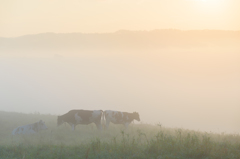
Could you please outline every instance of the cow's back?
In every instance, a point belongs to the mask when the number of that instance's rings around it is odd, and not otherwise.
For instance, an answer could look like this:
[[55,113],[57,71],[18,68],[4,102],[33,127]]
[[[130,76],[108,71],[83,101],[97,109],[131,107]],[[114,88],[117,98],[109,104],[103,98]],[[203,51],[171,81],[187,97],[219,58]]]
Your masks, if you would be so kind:
[[12,135],[23,134],[31,134],[36,133],[40,130],[48,129],[47,128],[46,124],[45,126],[45,121],[44,123],[41,119],[40,121],[35,123],[26,125],[20,126],[16,128],[12,131]]
[[31,134],[36,132],[32,129],[31,124],[30,125],[26,125],[20,126],[16,128],[12,131],[12,135],[25,134]]

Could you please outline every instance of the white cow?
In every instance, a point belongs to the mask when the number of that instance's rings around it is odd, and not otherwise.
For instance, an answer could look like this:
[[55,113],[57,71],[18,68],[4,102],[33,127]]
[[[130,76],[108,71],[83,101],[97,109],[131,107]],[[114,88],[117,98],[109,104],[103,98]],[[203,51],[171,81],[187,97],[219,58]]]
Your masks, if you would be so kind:
[[116,111],[110,110],[106,110],[105,112],[104,110],[104,115],[106,122],[106,128],[108,129],[110,122],[114,123],[115,124],[123,124],[127,130],[129,124],[134,120],[140,121],[140,118],[138,113],[136,112],[131,113],[125,112]]
[[35,123],[26,125],[20,126],[16,128],[12,131],[12,135],[23,134],[33,134],[39,132],[40,130],[44,130],[48,128],[47,127],[45,124],[46,123],[41,120]]

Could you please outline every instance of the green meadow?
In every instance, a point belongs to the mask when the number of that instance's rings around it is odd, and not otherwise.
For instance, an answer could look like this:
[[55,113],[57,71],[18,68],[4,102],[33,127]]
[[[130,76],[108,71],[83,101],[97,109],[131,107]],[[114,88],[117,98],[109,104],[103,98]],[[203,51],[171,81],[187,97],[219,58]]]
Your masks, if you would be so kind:
[[[165,127],[160,124],[153,125],[141,123],[141,124],[134,123],[130,125],[128,130],[124,130],[124,126],[110,124],[109,130],[98,131],[94,124],[87,125],[78,125],[73,132],[68,124],[64,124],[57,128],[57,115],[28,114],[4,112],[0,112],[0,158],[5,159],[44,159],[48,158],[61,159],[83,159],[87,158],[92,159],[144,159],[148,158],[153,159],[240,159],[240,138],[239,134],[231,134],[204,132],[190,130],[178,128],[169,128]],[[46,124],[49,130],[44,130],[37,134],[27,135],[20,135],[12,136],[11,133],[13,129],[19,126],[39,121],[41,118]]]

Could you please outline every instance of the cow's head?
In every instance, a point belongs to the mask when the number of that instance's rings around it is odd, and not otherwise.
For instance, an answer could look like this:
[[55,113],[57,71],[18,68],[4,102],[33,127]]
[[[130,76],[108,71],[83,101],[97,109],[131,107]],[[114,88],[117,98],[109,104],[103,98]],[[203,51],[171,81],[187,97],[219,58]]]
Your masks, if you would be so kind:
[[61,116],[58,116],[57,121],[57,126],[59,126],[63,124],[64,122]]
[[140,121],[139,113],[135,112],[133,112],[133,116],[135,120]]
[[38,123],[38,129],[41,130],[47,129],[47,126],[45,125],[45,121],[44,123],[41,119]]

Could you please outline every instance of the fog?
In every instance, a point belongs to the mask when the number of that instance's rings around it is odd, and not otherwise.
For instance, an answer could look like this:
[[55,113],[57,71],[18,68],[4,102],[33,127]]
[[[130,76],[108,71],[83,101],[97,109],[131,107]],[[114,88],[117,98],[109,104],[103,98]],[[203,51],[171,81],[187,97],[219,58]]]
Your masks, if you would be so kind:
[[165,48],[145,49],[103,50],[105,49],[91,50],[49,50],[32,49],[27,51],[22,49],[2,51],[0,55],[0,110],[28,113],[32,113],[37,112],[45,114],[62,114],[72,109],[107,110],[115,110],[131,112],[136,111],[140,114],[141,122],[155,124],[160,123],[164,126],[169,127],[175,127],[205,131],[240,133],[240,118],[239,114],[240,110],[240,49],[231,47],[230,48],[219,47],[201,48],[194,47],[188,48]]

